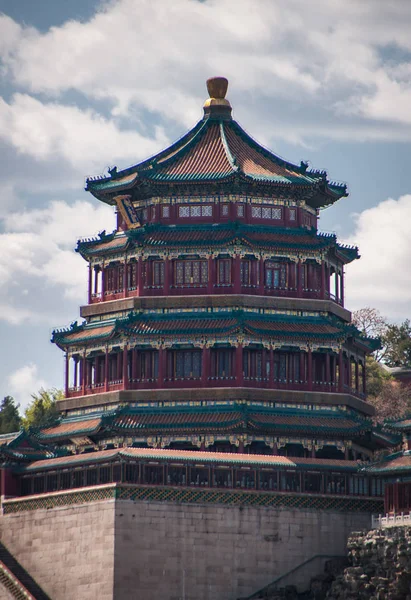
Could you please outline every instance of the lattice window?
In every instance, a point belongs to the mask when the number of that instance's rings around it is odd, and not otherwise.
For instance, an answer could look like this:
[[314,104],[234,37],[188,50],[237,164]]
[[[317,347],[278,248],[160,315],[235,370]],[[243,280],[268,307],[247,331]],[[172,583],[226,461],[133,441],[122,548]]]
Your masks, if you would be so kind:
[[128,281],[127,280],[127,285],[129,289],[136,288],[137,286],[137,263],[135,262],[130,262],[128,265],[127,277]]
[[218,283],[227,285],[231,283],[231,259],[220,259],[218,262]]
[[252,218],[261,218],[262,216],[262,210],[260,206],[252,206]]
[[213,216],[212,215],[212,207],[211,205],[201,206],[201,212],[202,216],[209,217]]
[[201,353],[198,351],[175,351],[175,377],[180,378],[201,377]]
[[149,210],[145,209],[143,211],[143,221],[147,221],[148,219],[148,211]]
[[154,261],[153,264],[153,285],[156,286],[163,286],[164,284],[164,262],[162,261]]
[[282,218],[282,212],[281,208],[272,208],[272,219],[279,220]]
[[190,216],[190,207],[186,206],[180,206],[179,209],[179,217],[184,218],[186,218]]
[[289,211],[289,220],[291,221],[295,221],[296,219],[296,209],[292,208],[290,208]]
[[241,284],[245,286],[250,285],[251,281],[251,261],[247,260],[242,260],[241,263]]
[[176,264],[176,268],[175,272],[176,282],[177,285],[182,285],[184,282],[184,262],[182,261],[177,261]]
[[170,207],[168,206],[163,206],[162,209],[162,214],[163,218],[169,218],[170,216]]
[[208,278],[208,266],[207,261],[191,260],[187,260],[183,261],[176,261],[175,266],[175,285],[207,284]]
[[105,269],[105,291],[113,291],[115,288],[115,269],[112,267],[110,267]]
[[200,217],[201,215],[201,207],[199,206],[194,206],[190,207],[190,216],[193,217]]
[[207,261],[201,261],[201,283],[203,284],[207,284],[208,282],[208,265]]
[[267,262],[265,266],[265,285],[270,288],[285,288],[287,284],[287,268],[285,264],[272,262]]
[[228,216],[229,212],[229,205],[227,204],[223,204],[222,207],[222,216]]
[[237,204],[237,216],[240,217],[244,217],[244,206],[243,204],[239,204],[238,206]]
[[155,220],[156,216],[156,207],[154,206],[152,206],[151,211],[151,216],[152,220]]
[[271,219],[271,208],[269,207],[262,207],[262,213],[261,215],[263,219]]

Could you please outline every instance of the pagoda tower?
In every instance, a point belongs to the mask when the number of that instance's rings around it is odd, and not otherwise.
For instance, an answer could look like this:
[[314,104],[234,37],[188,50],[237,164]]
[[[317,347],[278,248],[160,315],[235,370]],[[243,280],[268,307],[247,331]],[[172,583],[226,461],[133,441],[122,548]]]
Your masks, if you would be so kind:
[[[232,107],[225,97],[228,83],[222,76],[207,80],[209,96],[204,105],[204,115],[197,125],[170,147],[151,158],[124,170],[111,169],[108,177],[87,179],[87,191],[117,209],[117,227],[111,234],[101,233],[97,239],[79,241],[77,250],[89,265],[88,304],[80,308],[84,322],[53,333],[53,340],[66,354],[65,400],[60,404],[62,415],[73,416],[128,407],[121,423],[132,444],[167,448],[200,449],[309,456],[366,458],[373,449],[372,435],[364,436],[364,424],[358,428],[355,419],[373,413],[366,401],[365,355],[375,348],[375,340],[365,339],[351,323],[350,312],[344,306],[344,266],[359,257],[357,248],[338,244],[335,235],[319,233],[317,227],[320,210],[347,196],[346,186],[330,182],[325,171],[311,171],[303,161],[298,167],[278,157],[253,140],[232,117]],[[359,430],[364,440],[355,440]],[[346,424],[348,413],[354,421]]]

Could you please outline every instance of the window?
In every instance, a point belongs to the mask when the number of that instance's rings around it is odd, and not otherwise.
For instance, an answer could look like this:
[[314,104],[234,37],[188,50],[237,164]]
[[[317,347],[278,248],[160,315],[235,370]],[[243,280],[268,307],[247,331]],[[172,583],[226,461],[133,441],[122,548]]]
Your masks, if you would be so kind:
[[191,217],[195,218],[204,217],[212,217],[212,205],[195,205],[191,206],[179,206],[179,218],[186,218]]
[[237,206],[237,216],[240,217],[244,217],[244,206],[245,205],[241,204]]
[[258,206],[252,206],[251,213],[252,218],[258,219],[273,220],[282,220],[282,210],[280,207]]
[[257,350],[245,350],[243,354],[243,370],[245,378],[254,378],[261,379],[263,374],[262,356],[262,352]]
[[127,277],[127,285],[128,289],[135,289],[137,286],[137,263],[135,262],[131,262],[128,264]]
[[158,286],[160,287],[164,285],[164,262],[162,261],[153,261],[153,284],[154,286]]
[[246,260],[242,260],[241,263],[241,283],[243,286],[247,286],[251,284],[251,261]]
[[229,205],[227,204],[223,204],[222,207],[222,216],[228,216],[229,214]]
[[115,292],[123,290],[124,284],[124,265],[115,266],[109,267],[105,269],[105,291],[110,292]]
[[274,352],[274,380],[276,381],[285,382],[287,378],[287,355],[283,353]]
[[172,355],[174,361],[173,368],[174,378],[180,379],[185,378],[197,378],[201,377],[201,351],[175,351]]
[[290,208],[289,211],[289,220],[291,221],[295,221],[296,219],[296,209],[292,208]]
[[165,218],[169,218],[170,216],[170,207],[168,206],[163,206],[162,209],[162,217]]
[[218,285],[231,285],[231,259],[218,259]]
[[175,261],[175,285],[206,285],[208,281],[208,265],[207,261],[195,260],[187,260],[183,261]]
[[282,288],[282,289],[286,288],[287,283],[286,272],[286,265],[283,263],[270,262],[270,261],[265,264],[265,285],[270,288]]
[[151,211],[151,216],[152,220],[155,220],[156,216],[156,207],[154,206],[152,206]]
[[233,351],[229,349],[214,349],[211,353],[211,369],[212,377],[224,378],[232,376],[233,372],[232,366],[233,358]]
[[138,379],[144,380],[149,379],[156,379],[158,376],[158,351],[137,351],[137,375]]

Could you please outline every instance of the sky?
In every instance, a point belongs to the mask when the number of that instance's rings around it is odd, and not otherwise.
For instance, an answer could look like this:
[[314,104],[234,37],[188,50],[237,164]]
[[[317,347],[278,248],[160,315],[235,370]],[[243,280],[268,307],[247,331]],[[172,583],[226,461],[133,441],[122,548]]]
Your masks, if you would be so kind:
[[85,177],[107,173],[107,167],[125,168],[161,150],[191,128],[202,116],[202,104],[207,97],[206,78],[221,74],[229,79],[228,97],[233,107],[233,117],[259,142],[295,164],[306,159],[312,168],[326,169],[331,180],[347,183],[350,196],[321,212],[320,229],[336,232],[342,242],[358,245],[362,258],[346,268],[346,305],[351,311],[368,305],[376,308],[390,320],[399,322],[411,316],[411,176],[411,3],[401,0],[237,0],[58,0],[0,0],[0,341],[0,396],[13,395],[23,410],[39,387],[64,387],[64,354],[50,343],[51,331],[79,319],[79,305],[86,303],[87,285],[86,263],[74,251],[77,239],[115,228],[114,212],[84,191]]

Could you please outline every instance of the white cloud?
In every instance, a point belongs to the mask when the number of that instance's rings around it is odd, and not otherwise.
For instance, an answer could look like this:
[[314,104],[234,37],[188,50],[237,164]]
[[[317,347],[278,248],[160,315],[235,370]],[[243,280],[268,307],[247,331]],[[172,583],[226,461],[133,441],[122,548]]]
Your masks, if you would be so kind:
[[343,242],[359,246],[361,259],[351,264],[347,267],[346,289],[347,293],[347,306],[351,309],[356,309],[369,305],[376,307],[384,314],[393,319],[404,319],[410,317],[411,295],[411,238],[408,225],[411,221],[411,195],[404,195],[397,200],[389,199],[372,208],[365,210],[355,217],[355,232]]
[[8,388],[11,394],[20,406],[20,411],[23,413],[32,400],[31,394],[38,392],[42,388],[46,389],[50,387],[46,381],[39,375],[37,365],[30,363],[19,368],[8,376]]
[[113,209],[103,204],[97,206],[85,201],[77,201],[71,205],[62,201],[53,201],[44,209],[11,213],[3,219],[5,232],[0,235],[0,277],[3,283],[0,293],[0,305],[4,306],[0,313],[0,318],[14,324],[18,324],[25,321],[35,321],[60,322],[62,314],[66,315],[60,297],[70,299],[78,303],[85,301],[87,286],[86,262],[71,249],[79,237],[96,234],[103,229],[111,230],[114,226]]
[[167,140],[161,128],[157,128],[155,138],[146,138],[134,131],[122,131],[113,121],[109,121],[91,110],[81,110],[77,107],[60,105],[56,103],[44,103],[26,94],[15,94],[9,104],[0,98],[0,138],[16,149],[18,153],[32,157],[39,161],[49,161],[58,158],[81,172],[98,169],[100,172],[107,160],[124,162],[146,157],[167,144]]
[[[230,95],[235,105],[248,106],[257,96],[256,105],[242,109],[246,122],[256,108],[262,123],[270,116],[274,128],[279,107],[283,109],[281,117],[287,125],[281,135],[295,141],[298,122],[294,115],[305,116],[305,125],[322,122],[325,111],[332,119],[332,126],[317,130],[316,135],[339,136],[346,127],[375,126],[374,139],[403,139],[405,133],[394,125],[399,122],[411,125],[408,108],[411,92],[411,45],[409,31],[411,4],[400,0],[387,3],[374,0],[319,0],[309,3],[296,0],[209,0],[202,2],[191,0],[139,0],[119,0],[109,3],[86,23],[72,20],[45,33],[18,26],[6,17],[0,18],[0,31],[5,33],[0,52],[4,66],[16,84],[32,93],[45,93],[56,98],[66,91],[73,90],[94,99],[106,99],[112,103],[112,114],[132,116],[138,122],[144,110],[159,114],[164,118],[188,127],[199,117],[205,78],[213,74],[226,74],[232,83]],[[74,145],[83,157],[110,136],[127,145],[144,145],[147,141],[128,139],[125,132],[111,131],[108,123],[101,124],[95,114],[79,114],[72,107],[40,106],[38,101],[24,95],[13,100],[11,113],[18,114],[20,109],[39,117],[20,125],[30,133],[27,139],[17,131],[12,134],[15,144],[25,151],[31,150],[33,139],[39,136],[37,153],[47,153],[57,148],[75,161]],[[42,123],[55,123],[55,136],[44,138]],[[80,128],[75,122],[85,120],[86,130],[97,134],[77,139]],[[395,62],[389,58],[395,52]]]

